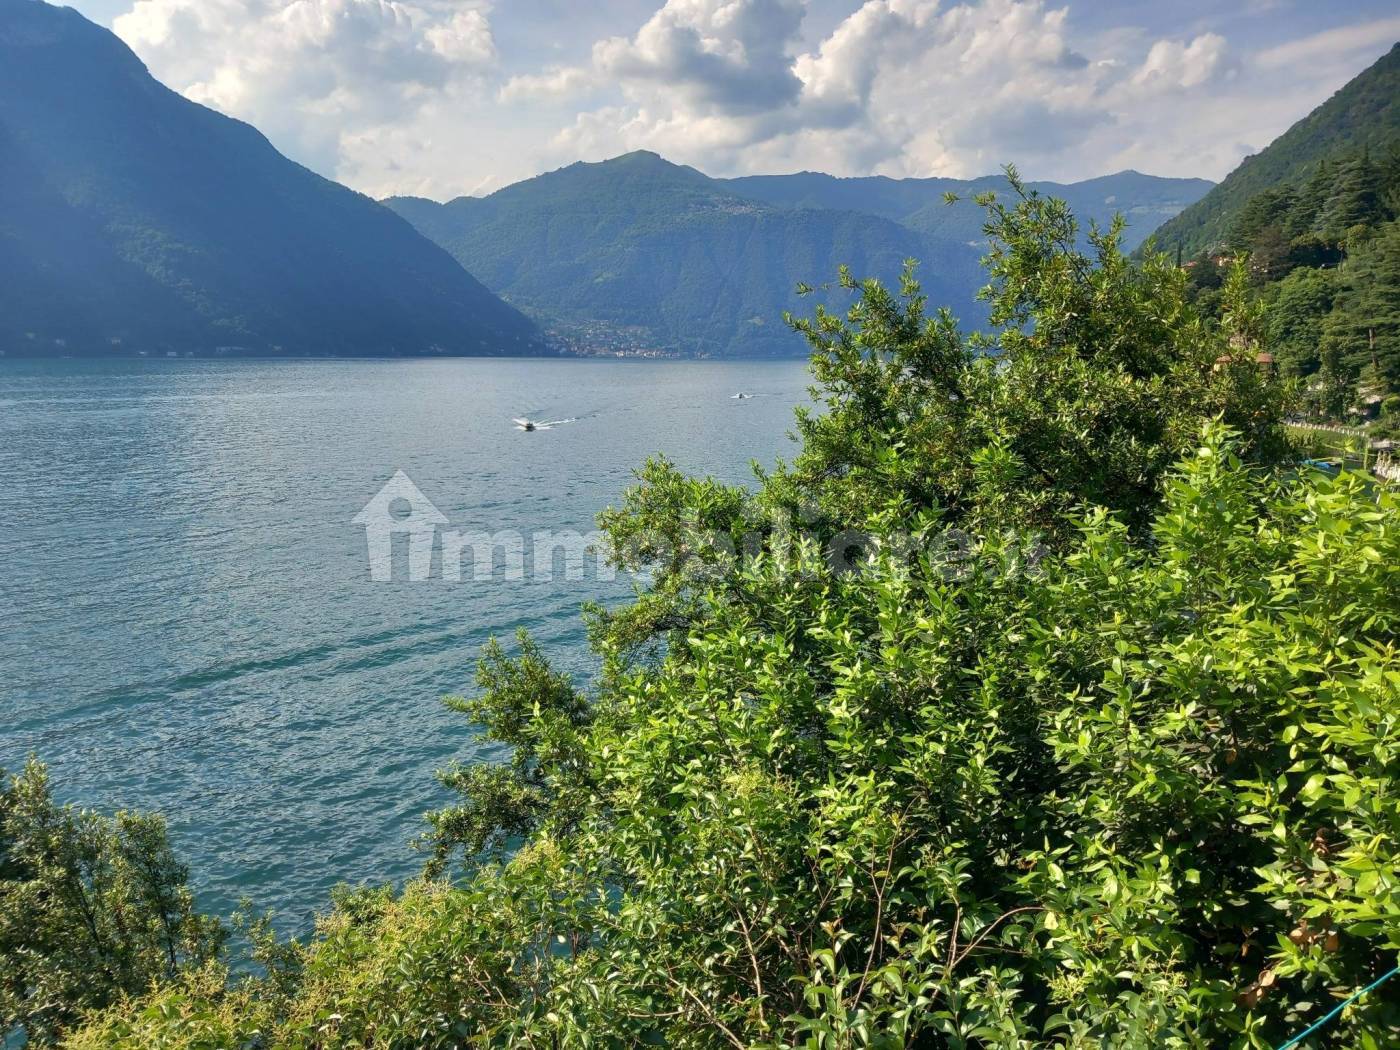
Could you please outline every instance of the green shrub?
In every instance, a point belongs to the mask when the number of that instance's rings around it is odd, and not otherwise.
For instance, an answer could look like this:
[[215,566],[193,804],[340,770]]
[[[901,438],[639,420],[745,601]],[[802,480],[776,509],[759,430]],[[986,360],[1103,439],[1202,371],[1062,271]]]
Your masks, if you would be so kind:
[[196,913],[187,884],[188,870],[173,857],[161,818],[122,812],[111,818],[54,803],[44,769],[32,760],[18,776],[0,772],[0,1035],[19,1027],[33,1046],[53,1042],[87,1010],[101,1008],[208,963],[218,955],[226,935],[219,924]]
[[[1170,479],[1147,545],[1102,511],[1084,518],[1078,540],[1029,571],[1010,572],[998,541],[984,542],[954,579],[938,563],[878,557],[866,572],[835,576],[815,554],[786,567],[765,556],[743,569],[744,603],[719,586],[697,599],[710,613],[678,652],[616,680],[600,718],[579,732],[592,783],[589,812],[562,830],[546,816],[527,848],[452,885],[430,882],[340,905],[305,948],[305,973],[287,1001],[238,988],[227,1001],[182,987],[106,1017],[73,1046],[223,1045],[175,1037],[231,1015],[280,1046],[640,1045],[975,1046],[1272,1046],[1395,962],[1400,946],[1396,843],[1400,548],[1391,494],[1374,501],[1355,477],[1276,480],[1241,463],[1218,428]],[[1394,998],[1374,997],[1335,1022],[1339,1045],[1391,1045],[1400,1032]],[[542,767],[536,775],[574,782],[576,772]]]
[[[1032,198],[991,212],[993,335],[969,345],[943,316],[927,319],[912,277],[898,296],[867,282],[844,320],[822,312],[807,325],[826,411],[801,418],[802,453],[745,493],[655,462],[605,525],[619,563],[649,570],[653,584],[631,607],[591,614],[603,673],[586,693],[555,672],[527,638],[518,659],[493,646],[480,666],[480,696],[453,704],[516,754],[505,766],[447,773],[462,802],[431,822],[429,872],[406,889],[342,895],[306,944],[282,947],[271,976],[223,986],[202,972],[96,1016],[74,1048],[559,1046],[784,1047],[1272,1047],[1395,963],[1400,944],[1397,884],[1400,556],[1395,497],[1355,479],[1281,473],[1280,392],[1239,348],[1256,346],[1261,328],[1238,271],[1226,282],[1226,328],[1201,323],[1164,260],[1128,268],[1108,235],[1084,258],[1062,206]],[[1394,996],[1374,995],[1332,1023],[1338,1045],[1393,1046],[1400,1035]]]

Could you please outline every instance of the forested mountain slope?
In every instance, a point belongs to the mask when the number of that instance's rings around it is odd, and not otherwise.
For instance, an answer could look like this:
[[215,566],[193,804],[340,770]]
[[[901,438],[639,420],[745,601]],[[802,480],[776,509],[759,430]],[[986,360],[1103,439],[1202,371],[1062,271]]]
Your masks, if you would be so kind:
[[257,130],[191,102],[157,83],[123,42],[71,10],[32,0],[0,0],[0,225],[0,350],[13,354],[243,351],[258,353],[522,353],[543,348],[533,323],[495,297],[453,259],[389,210],[282,157]]
[[733,356],[803,354],[805,345],[782,324],[783,311],[798,309],[797,283],[834,280],[839,266],[848,263],[855,272],[895,281],[906,258],[921,259],[921,272],[934,298],[972,314],[978,255],[972,246],[925,235],[892,221],[860,212],[777,207],[744,197],[695,170],[669,163],[653,153],[638,152],[596,164],[580,163],[506,188],[486,198],[461,198],[443,205],[416,199],[393,198],[386,203],[451,252],[491,288],[563,334],[585,344]]
[[1352,421],[1378,419],[1386,433],[1400,434],[1400,324],[1400,140],[1399,136],[1386,148],[1373,151],[1369,146],[1327,155],[1301,177],[1258,193],[1240,208],[1215,252],[1200,252],[1185,264],[1199,305],[1209,313],[1217,312],[1226,266],[1236,258],[1247,258],[1249,275],[1265,308],[1263,317],[1277,361],[1285,374],[1302,380],[1305,408],[1318,419]]
[[1302,179],[1324,159],[1347,151],[1380,150],[1400,134],[1400,44],[1396,44],[1388,53],[1262,151],[1244,160],[1239,167],[1202,199],[1170,221],[1156,233],[1159,249],[1190,255],[1222,244],[1240,211],[1259,193]]
[[[496,291],[578,345],[740,356],[802,353],[804,347],[782,325],[783,312],[798,308],[797,284],[831,281],[840,265],[895,285],[904,259],[915,258],[931,301],[950,306],[967,325],[981,322],[978,261],[984,240],[982,212],[969,200],[946,206],[944,192],[969,196],[981,190],[1008,188],[1003,176],[969,181],[942,179],[837,178],[816,173],[717,180],[644,151],[593,164],[576,164],[506,188],[485,198],[461,198],[445,204],[400,197],[387,202]],[[1128,172],[1071,186],[1037,184],[1041,191],[1070,199],[1084,218],[1106,224],[1118,209],[1128,214],[1128,246],[1209,189],[1203,180],[1166,180]]]

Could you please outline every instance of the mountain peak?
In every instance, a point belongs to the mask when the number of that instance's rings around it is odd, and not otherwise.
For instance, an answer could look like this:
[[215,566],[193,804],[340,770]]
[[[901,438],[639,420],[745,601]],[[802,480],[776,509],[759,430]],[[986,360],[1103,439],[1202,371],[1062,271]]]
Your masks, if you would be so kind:
[[606,160],[600,163],[661,163],[670,166],[677,166],[667,160],[658,153],[643,149],[638,149]]
[[669,160],[658,153],[648,150],[636,150],[597,162],[582,164],[586,167],[614,172],[625,171],[653,174],[670,173],[684,173],[689,176],[709,177],[692,167],[679,164]]
[[696,169],[676,164],[651,151],[639,150],[599,161],[579,161],[502,188],[482,199],[508,200],[543,193],[572,197],[578,195],[589,196],[612,191],[619,185],[645,186],[648,192],[721,193],[717,183]]
[[8,203],[0,244],[0,350],[26,356],[58,353],[212,352],[378,354],[522,352],[538,348],[537,329],[398,215],[280,155],[256,130],[162,88],[120,38],[70,10],[34,0],[0,0],[0,198]]

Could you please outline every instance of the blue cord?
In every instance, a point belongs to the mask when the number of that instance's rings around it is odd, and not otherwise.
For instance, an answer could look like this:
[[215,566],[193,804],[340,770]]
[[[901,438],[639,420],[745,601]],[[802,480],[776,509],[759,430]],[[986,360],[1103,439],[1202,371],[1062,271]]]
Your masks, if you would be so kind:
[[1400,972],[1400,965],[1396,967],[1366,987],[1356,992],[1341,1003],[1319,1020],[1299,1034],[1280,1046],[1276,1050],[1287,1050],[1300,1044],[1304,1039],[1324,1026],[1342,1012],[1345,1008],[1371,991],[1375,989]]

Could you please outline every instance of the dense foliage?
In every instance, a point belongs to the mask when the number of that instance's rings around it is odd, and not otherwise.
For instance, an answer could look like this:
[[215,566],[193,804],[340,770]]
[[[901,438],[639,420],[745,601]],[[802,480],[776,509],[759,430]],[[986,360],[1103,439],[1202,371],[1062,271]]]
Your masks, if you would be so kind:
[[0,285],[0,353],[15,355],[174,353],[232,348],[268,354],[517,353],[540,349],[535,326],[490,293],[442,250],[376,203],[288,161],[251,127],[188,101],[158,84],[124,43],[74,11],[34,0],[0,0]]
[[1400,142],[1399,138],[1380,154],[1366,150],[1323,160],[1304,180],[1262,192],[1243,208],[1230,229],[1222,251],[1201,254],[1187,265],[1199,305],[1206,312],[1218,307],[1224,265],[1243,257],[1268,306],[1270,343],[1285,375],[1301,378],[1308,408],[1317,417],[1338,420],[1374,417],[1400,387],[1400,222]]
[[1226,270],[1236,259],[1247,258],[1251,279],[1261,288],[1268,306],[1270,343],[1284,375],[1300,379],[1306,411],[1317,419],[1352,423],[1381,417],[1382,432],[1400,432],[1400,403],[1389,401],[1400,387],[1400,181],[1400,44],[1258,155],[1249,158],[1210,194],[1159,230],[1155,245],[1186,260],[1199,308],[1208,313],[1216,309]]
[[[617,561],[649,570],[650,585],[633,606],[592,614],[602,674],[586,691],[553,670],[530,639],[485,654],[477,698],[452,702],[515,754],[507,765],[446,771],[460,803],[432,818],[429,871],[406,888],[344,892],[306,943],[256,942],[267,975],[232,980],[207,966],[91,1017],[67,1042],[72,1048],[593,1046],[758,1047],[1272,1046],[1393,965],[1400,951],[1397,885],[1400,556],[1395,499],[1358,479],[1279,471],[1279,392],[1243,355],[1217,368],[1222,353],[1262,337],[1237,269],[1225,326],[1206,324],[1189,305],[1184,274],[1165,258],[1130,267],[1109,232],[1084,253],[1064,205],[1034,197],[989,206],[991,334],[964,340],[947,314],[929,316],[911,276],[899,292],[857,281],[851,310],[804,320],[824,410],[800,418],[801,452],[747,493],[652,462],[623,506],[603,516]],[[1352,1008],[1328,1030],[1336,1045],[1385,1046],[1400,1038],[1396,999],[1378,994]]]
[[31,1045],[47,1045],[88,1010],[100,1009],[216,960],[226,935],[219,923],[196,913],[187,884],[188,870],[176,860],[168,844],[165,825],[159,818],[126,813],[109,818],[54,803],[44,769],[32,761],[22,773],[10,777],[0,770],[0,1036],[17,1027],[25,1029]]
[[[859,273],[896,285],[905,259],[921,258],[928,292],[967,321],[982,317],[974,299],[982,281],[977,244],[982,238],[980,210],[971,201],[945,207],[942,194],[1006,187],[1004,179],[839,179],[815,173],[717,180],[644,151],[596,164],[576,164],[478,198],[463,198],[444,204],[403,197],[386,202],[500,293],[582,347],[644,348],[723,355],[801,354],[804,346],[781,322],[784,312],[799,307],[793,288],[797,277],[833,273],[843,261]],[[1200,180],[1161,179],[1129,172],[1053,189],[1085,216],[1109,220],[1116,210],[1127,213],[1138,241],[1210,187]]]
[[1165,224],[1156,234],[1156,248],[1188,256],[1220,247],[1242,210],[1261,193],[1304,181],[1325,160],[1370,149],[1373,153],[1382,150],[1400,134],[1400,43],[1262,151],[1250,157],[1202,199]]

